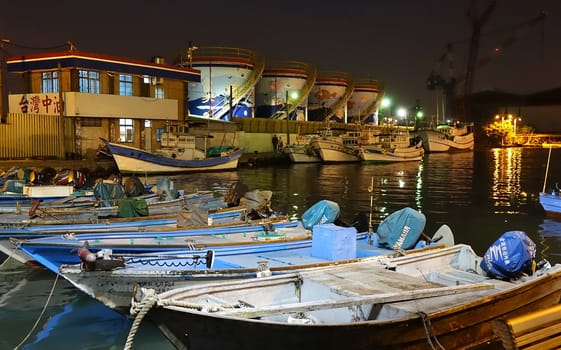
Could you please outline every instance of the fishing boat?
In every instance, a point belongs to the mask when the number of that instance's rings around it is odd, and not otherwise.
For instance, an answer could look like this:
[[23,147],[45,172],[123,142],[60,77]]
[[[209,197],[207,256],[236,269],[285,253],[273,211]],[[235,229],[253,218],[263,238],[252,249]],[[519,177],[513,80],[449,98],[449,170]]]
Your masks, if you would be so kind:
[[53,168],[45,168],[40,172],[30,168],[20,167],[13,167],[6,171],[0,171],[0,213],[11,213],[29,209],[39,202],[52,207],[79,206],[91,206],[94,195],[92,190],[85,187],[86,175],[81,171],[70,169],[64,169],[57,174]]
[[84,189],[77,190],[71,185],[32,185],[22,180],[9,179],[4,183],[2,192],[0,190],[0,213],[19,213],[23,211],[27,211],[39,202],[43,205],[51,208],[74,207],[85,207],[92,206],[95,204],[93,191]]
[[[155,217],[181,211],[188,204],[203,201],[212,202],[214,193],[208,191],[201,191],[197,193],[185,194],[175,198],[163,200],[160,194],[152,192],[133,197],[126,197],[110,200],[111,205],[103,206],[101,202],[108,202],[108,200],[97,199],[93,197],[87,200],[88,206],[84,200],[68,198],[66,201],[46,202],[37,201],[32,207],[20,207],[18,211],[14,209],[0,214],[0,229],[16,227],[17,228],[32,226],[97,223],[102,221],[107,222],[121,219],[141,216],[146,218],[150,216]],[[227,206],[222,200],[215,198],[216,206]]]
[[[234,223],[186,227],[158,228],[152,229],[148,228],[144,231],[115,231],[108,233],[71,233],[28,239],[10,238],[15,251],[21,250],[34,260],[42,264],[51,264],[57,267],[63,264],[69,264],[80,263],[80,258],[74,253],[81,247],[86,245],[92,250],[110,249],[115,254],[133,254],[175,251],[206,244],[216,241],[228,245],[252,242],[258,236],[269,237],[276,236],[276,231],[282,228],[288,229],[282,234],[307,237],[298,221],[290,221],[285,217],[263,220],[238,221]],[[5,252],[10,256],[10,252]]]
[[111,142],[105,139],[101,138],[113,157],[121,173],[154,174],[184,173],[198,171],[230,170],[237,168],[242,152],[240,148],[232,146],[208,146],[208,137],[191,135],[186,132],[187,126],[167,126],[167,130],[161,135],[161,148],[152,153],[141,149]]
[[539,201],[546,214],[552,216],[561,216],[561,196],[560,192],[561,190],[556,182],[553,187],[555,187],[548,192],[546,192],[546,188],[548,180],[549,167],[550,163],[552,148],[554,147],[550,147],[549,150],[544,179],[542,191],[539,194]]
[[[34,219],[20,221],[19,224],[0,224],[0,239],[13,237],[22,238],[37,238],[43,236],[76,233],[106,233],[132,231],[147,231],[164,228],[222,225],[237,223],[247,223],[247,207],[229,207],[222,201],[217,201],[210,204],[204,203],[205,212],[189,203],[182,207],[164,214],[132,217],[109,217],[96,216],[91,221],[81,222],[83,220],[68,222],[60,220],[54,220],[49,223],[38,224]],[[224,203],[223,205],[214,206],[219,203]]]
[[457,123],[452,125],[448,124],[439,125],[434,129],[421,129],[417,130],[417,134],[421,141],[426,152],[443,152],[466,151],[470,151],[474,149],[474,134],[473,123]]
[[[346,263],[369,257],[396,253],[393,248],[380,246],[380,238],[377,233],[360,232],[354,227],[343,227],[332,224],[318,224],[308,231],[301,231],[304,236],[295,236],[292,229],[277,229],[276,234],[258,235],[253,241],[236,243],[235,239],[192,237],[196,249],[129,255],[114,255],[103,251],[93,264],[84,261],[80,264],[62,265],[55,271],[79,289],[112,308],[125,309],[130,306],[130,298],[134,284],[157,289],[160,292],[174,288],[207,282],[213,280],[229,280],[237,278],[252,278],[295,271],[315,267]],[[412,236],[418,235],[422,228],[418,225],[420,214],[409,211],[402,211],[405,215],[398,220],[386,219],[393,222],[395,231],[400,231],[405,224],[413,226],[410,231]],[[447,226],[443,226],[433,236],[434,242],[415,243],[412,249],[429,245],[433,250],[436,244],[453,244],[453,235]],[[52,269],[57,267],[47,263],[45,264]]]
[[459,349],[473,348],[497,340],[492,329],[492,321],[502,318],[506,318],[549,307],[558,304],[561,297],[561,265],[543,265],[531,275],[521,273],[517,278],[505,279],[493,278],[481,268],[484,259],[476,254],[469,245],[458,244],[450,247],[390,257],[382,256],[350,263],[249,280],[226,281],[175,289],[158,294],[152,290],[137,288],[130,314],[137,316],[127,342],[134,341],[134,334],[145,314],[177,348],[204,349],[262,349],[265,343],[268,349],[396,349],[422,349],[426,348]]
[[292,163],[317,163],[321,162],[321,157],[317,152],[311,145],[311,141],[318,135],[297,135],[294,143],[287,145],[284,149],[284,153],[288,155]]
[[[175,189],[173,182],[166,177],[158,179],[157,185],[150,187],[150,191],[146,191],[145,185],[141,184],[139,180],[134,176],[125,179],[124,184],[110,180],[99,180],[92,189],[92,196],[88,201],[89,205],[81,205],[86,200],[70,197],[60,201],[44,203],[38,200],[24,213],[20,210],[4,211],[0,218],[0,229],[36,226],[74,224],[78,225],[96,223],[103,221],[107,223],[113,220],[120,221],[119,219],[143,216],[147,219],[151,217],[158,219],[160,215],[176,214],[190,205],[200,205],[204,202],[206,209],[226,208],[227,204],[218,193],[208,190],[196,190],[190,193]],[[0,212],[4,209],[0,206]]]
[[359,156],[357,147],[359,142],[359,138],[363,135],[361,131],[348,131],[344,134],[340,135],[323,135],[312,140],[310,144],[313,149],[317,152],[324,163],[341,163],[360,162],[361,160]]
[[[237,207],[213,210],[206,213],[193,213],[193,211],[182,211],[178,213],[154,216],[117,219],[106,219],[86,224],[62,224],[40,225],[17,228],[13,227],[0,230],[0,252],[22,264],[38,264],[34,254],[30,254],[20,247],[22,241],[51,237],[63,237],[62,242],[88,237],[98,243],[104,244],[101,238],[116,234],[121,237],[126,234],[141,233],[141,237],[131,237],[131,243],[136,240],[137,244],[150,246],[149,241],[160,247],[161,240],[165,240],[160,235],[168,236],[178,231],[188,235],[195,229],[204,229],[209,230],[216,227],[219,232],[225,227],[240,225],[249,225],[245,208]],[[42,243],[49,245],[56,244],[51,241]],[[120,241],[108,241],[120,244],[127,244]],[[173,236],[167,240],[172,240],[177,237]],[[86,233],[91,236],[79,236]],[[66,252],[70,252],[77,249],[73,248]],[[71,258],[63,256],[63,260]],[[151,232],[154,237],[149,238]]]
[[422,147],[422,140],[412,145],[410,135],[408,131],[404,130],[390,128],[383,133],[370,134],[367,138],[361,138],[358,147],[358,152],[359,156],[364,162],[377,163],[382,163],[408,161],[421,161],[425,151]]

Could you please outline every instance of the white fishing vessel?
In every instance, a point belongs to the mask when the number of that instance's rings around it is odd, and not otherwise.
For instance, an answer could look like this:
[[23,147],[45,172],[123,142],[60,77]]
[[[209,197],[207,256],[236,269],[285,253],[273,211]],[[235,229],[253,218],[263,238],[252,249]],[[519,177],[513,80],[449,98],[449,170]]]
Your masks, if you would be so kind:
[[285,147],[284,151],[289,157],[292,163],[316,163],[321,162],[321,158],[316,150],[315,151],[311,145],[311,141],[319,135],[297,135],[295,142]]
[[371,132],[368,139],[362,139],[358,148],[359,156],[365,162],[381,163],[405,161],[421,161],[425,151],[422,147],[422,140],[412,145],[410,133],[406,130],[394,129],[389,129],[387,132],[378,134],[373,137]]
[[421,129],[416,132],[422,141],[424,149],[428,152],[440,152],[463,151],[469,151],[474,149],[474,132],[473,123],[466,124],[460,123],[439,125],[434,129]]
[[358,143],[362,133],[359,131],[349,131],[342,135],[328,135],[314,138],[311,143],[312,148],[320,155],[321,159],[324,163],[360,162],[361,160],[358,154]]

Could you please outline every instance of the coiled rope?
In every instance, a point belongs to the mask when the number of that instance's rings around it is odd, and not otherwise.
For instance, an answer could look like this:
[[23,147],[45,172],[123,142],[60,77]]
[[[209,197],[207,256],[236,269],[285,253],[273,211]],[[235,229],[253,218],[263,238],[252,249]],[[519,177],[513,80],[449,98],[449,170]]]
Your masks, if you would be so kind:
[[144,317],[148,312],[158,301],[158,297],[155,290],[151,289],[143,289],[143,297],[141,301],[137,304],[133,297],[131,304],[130,315],[136,315],[131,326],[124,348],[124,350],[128,350],[132,349],[133,342],[141,322]]
[[57,274],[54,282],[46,302],[39,316],[31,329],[28,333],[20,343],[14,347],[14,350],[18,350],[29,338],[36,328],[44,314],[50,301],[55,289],[59,276],[59,274]]

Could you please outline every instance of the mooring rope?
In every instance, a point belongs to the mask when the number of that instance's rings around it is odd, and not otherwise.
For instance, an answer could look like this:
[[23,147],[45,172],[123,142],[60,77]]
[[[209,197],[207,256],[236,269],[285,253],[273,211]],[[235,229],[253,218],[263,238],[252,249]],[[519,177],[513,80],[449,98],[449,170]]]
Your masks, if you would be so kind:
[[59,276],[59,274],[57,274],[50,292],[46,302],[40,314],[32,328],[20,343],[14,347],[14,350],[18,350],[29,338],[36,328],[44,314],[50,301],[55,289]]
[[12,257],[12,256],[15,252],[17,249],[18,248],[14,248],[12,251],[2,263],[1,265],[0,263],[0,269],[2,269]]
[[174,306],[198,310],[199,311],[204,310],[208,312],[216,312],[228,309],[238,308],[242,306],[241,303],[220,305],[216,305],[209,307],[196,303],[184,302],[176,300],[171,300],[167,299],[161,300],[154,289],[149,289],[141,288],[142,299],[137,302],[133,296],[131,303],[130,314],[135,316],[124,347],[124,350],[131,350],[137,332],[143,319],[150,309],[156,305],[159,306]]
[[131,304],[130,315],[136,315],[131,326],[124,348],[124,350],[128,350],[132,349],[133,342],[141,322],[144,317],[148,312],[158,301],[158,297],[155,290],[151,289],[143,289],[143,296],[142,300],[138,303],[134,302],[134,297]]
[[13,255],[15,255],[16,251],[20,249],[20,244],[14,244],[15,246],[14,248],[4,261],[0,265],[0,269],[2,269],[7,262],[12,259],[13,259]]
[[426,313],[420,311],[418,313],[421,318],[425,330],[425,334],[427,338],[427,341],[432,350],[436,350],[435,346],[434,346],[432,341],[431,338],[433,338],[435,343],[437,344],[439,349],[444,350],[446,349],[440,344],[440,343],[434,334],[431,323],[430,319]]

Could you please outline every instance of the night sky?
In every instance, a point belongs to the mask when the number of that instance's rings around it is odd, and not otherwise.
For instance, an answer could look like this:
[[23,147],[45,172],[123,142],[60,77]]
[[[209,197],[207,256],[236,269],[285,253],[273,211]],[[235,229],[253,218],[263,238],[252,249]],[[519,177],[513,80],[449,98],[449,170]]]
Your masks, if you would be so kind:
[[[4,47],[4,55],[39,53],[71,41],[80,51],[146,60],[162,55],[170,63],[187,48],[190,41],[196,46],[227,46],[255,50],[271,60],[293,60],[313,64],[320,70],[332,70],[348,72],[357,77],[373,77],[381,81],[396,106],[412,107],[418,99],[429,115],[435,113],[435,93],[426,89],[426,79],[449,42],[453,42],[454,73],[458,76],[464,75],[471,27],[467,15],[469,0],[358,0],[336,1],[331,0],[235,1],[230,0],[200,1],[99,1],[63,0],[49,2],[32,0],[6,2],[0,15],[0,37],[11,40],[13,44]],[[492,89],[521,94],[561,87],[561,0],[500,0],[482,30],[479,58],[486,58],[511,37],[517,37],[512,46],[476,71],[474,91]],[[542,10],[546,13],[546,20],[518,35],[518,25],[537,17]],[[482,12],[491,0],[477,0],[478,12]],[[448,75],[448,63],[438,69],[443,74]],[[7,90],[14,89],[8,80]],[[542,123],[548,130],[552,124]]]

